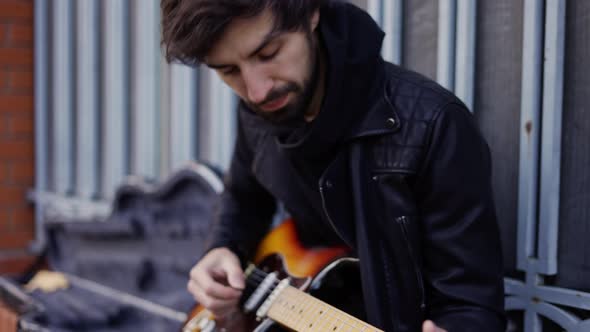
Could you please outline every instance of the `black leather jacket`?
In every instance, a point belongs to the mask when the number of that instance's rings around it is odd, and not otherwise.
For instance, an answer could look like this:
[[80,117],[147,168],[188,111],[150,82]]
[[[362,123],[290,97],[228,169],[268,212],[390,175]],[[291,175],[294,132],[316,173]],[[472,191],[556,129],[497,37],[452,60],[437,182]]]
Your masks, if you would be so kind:
[[[369,322],[388,331],[419,331],[423,320],[428,318],[450,331],[504,331],[502,257],[490,182],[490,155],[489,150],[470,113],[456,97],[429,79],[381,60],[373,42],[377,39],[380,45],[382,34],[366,15],[350,5],[333,4],[322,10],[323,35],[331,56],[331,72],[340,83],[329,85],[327,94],[337,94],[342,101],[339,107],[345,112],[351,107],[363,107],[362,120],[355,123],[336,157],[322,175],[319,184],[324,211],[337,234],[354,249],[360,260],[362,284]],[[211,247],[228,246],[242,256],[250,256],[266,230],[278,199],[288,208],[297,205],[290,189],[296,185],[286,170],[288,161],[278,150],[275,138],[249,122],[246,111],[240,110],[237,141],[230,169],[225,179],[226,190],[222,196],[220,214],[212,234]],[[359,56],[359,48],[346,45],[366,46]],[[331,41],[344,34],[345,40]]]

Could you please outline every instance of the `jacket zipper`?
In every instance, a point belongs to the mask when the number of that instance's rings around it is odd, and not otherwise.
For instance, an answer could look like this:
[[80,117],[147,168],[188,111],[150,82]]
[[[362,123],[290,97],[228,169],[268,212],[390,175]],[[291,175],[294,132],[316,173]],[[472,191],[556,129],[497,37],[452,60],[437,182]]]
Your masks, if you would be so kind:
[[406,222],[408,222],[408,218],[405,216],[402,216],[395,219],[401,226],[403,236],[406,243],[407,248],[415,270],[416,276],[418,280],[419,289],[421,293],[421,301],[420,306],[423,311],[425,308],[425,292],[423,282],[423,278],[422,273],[419,267],[411,246],[406,226]]
[[326,202],[325,200],[323,186],[319,184],[320,198],[321,196],[322,206],[323,210],[327,218],[330,225],[338,237],[344,241],[348,246],[352,248],[351,244],[346,241],[346,240],[335,226],[335,225],[328,212]]

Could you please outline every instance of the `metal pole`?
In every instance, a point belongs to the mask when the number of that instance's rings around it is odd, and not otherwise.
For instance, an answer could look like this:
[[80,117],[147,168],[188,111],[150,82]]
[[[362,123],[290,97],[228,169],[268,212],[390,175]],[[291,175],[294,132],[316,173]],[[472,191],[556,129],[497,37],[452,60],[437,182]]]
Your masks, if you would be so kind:
[[455,28],[456,16],[456,0],[439,0],[438,35],[437,60],[437,82],[450,91],[454,91],[455,59],[455,36],[456,32]]
[[[35,133],[35,192],[45,192],[48,188],[47,173],[47,169],[48,132],[47,128],[48,122],[48,86],[47,82],[48,78],[48,66],[47,62],[48,56],[48,13],[49,7],[47,1],[43,0],[36,0],[34,4],[34,44],[35,48],[34,55],[34,73],[35,77],[34,81]],[[43,223],[44,219],[44,215],[43,204],[35,204],[35,238],[31,245],[31,250],[35,253],[39,253],[44,249],[46,242],[44,227]]]
[[465,103],[469,110],[473,111],[474,80],[475,68],[475,47],[476,25],[476,0],[458,0],[457,7],[456,55],[455,78],[455,94]]
[[543,85],[543,102],[541,158],[541,173],[539,215],[539,241],[538,246],[539,272],[548,275],[553,275],[557,273],[557,250],[559,226],[561,143],[562,131],[564,58],[565,36],[566,2],[562,0],[546,0],[546,6],[545,43]]

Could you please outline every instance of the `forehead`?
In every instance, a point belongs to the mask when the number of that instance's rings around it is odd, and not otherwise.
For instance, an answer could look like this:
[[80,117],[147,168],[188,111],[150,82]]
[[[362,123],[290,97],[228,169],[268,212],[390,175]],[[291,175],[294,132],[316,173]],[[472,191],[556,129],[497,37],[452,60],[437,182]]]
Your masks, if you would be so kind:
[[251,52],[257,48],[267,35],[273,31],[274,25],[273,15],[268,9],[257,16],[245,18],[238,18],[232,21],[227,27],[219,40],[212,47],[206,58],[206,62],[225,62],[224,59],[231,59],[235,57],[245,58]]

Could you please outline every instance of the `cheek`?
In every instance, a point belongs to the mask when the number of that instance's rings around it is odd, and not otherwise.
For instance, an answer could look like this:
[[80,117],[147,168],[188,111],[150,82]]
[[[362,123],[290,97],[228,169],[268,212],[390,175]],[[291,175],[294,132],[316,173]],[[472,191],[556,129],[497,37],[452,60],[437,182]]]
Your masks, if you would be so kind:
[[291,82],[295,82],[301,85],[305,82],[309,75],[310,67],[309,57],[308,57],[306,52],[299,51],[290,53],[281,60],[277,65],[282,74],[280,79],[286,81]]

